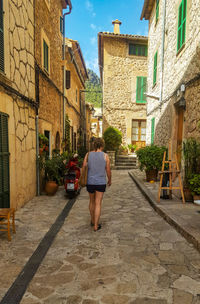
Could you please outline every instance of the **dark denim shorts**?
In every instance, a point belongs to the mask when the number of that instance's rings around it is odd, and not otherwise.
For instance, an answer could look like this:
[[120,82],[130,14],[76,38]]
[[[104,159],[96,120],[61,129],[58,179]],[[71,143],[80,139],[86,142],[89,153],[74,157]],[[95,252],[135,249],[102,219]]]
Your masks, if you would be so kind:
[[91,193],[95,193],[95,191],[101,192],[105,192],[106,188],[106,185],[87,185],[86,187],[88,192]]

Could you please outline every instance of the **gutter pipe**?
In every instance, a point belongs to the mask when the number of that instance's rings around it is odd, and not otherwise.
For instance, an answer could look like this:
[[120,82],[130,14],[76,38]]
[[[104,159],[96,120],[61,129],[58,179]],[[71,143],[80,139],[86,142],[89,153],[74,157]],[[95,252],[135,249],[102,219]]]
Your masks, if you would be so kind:
[[163,17],[162,34],[162,41],[161,58],[161,68],[160,77],[161,81],[160,88],[160,107],[161,105],[161,104],[163,96],[163,80],[164,64],[164,52],[165,36],[165,25],[166,9],[166,0],[164,0],[163,3]]

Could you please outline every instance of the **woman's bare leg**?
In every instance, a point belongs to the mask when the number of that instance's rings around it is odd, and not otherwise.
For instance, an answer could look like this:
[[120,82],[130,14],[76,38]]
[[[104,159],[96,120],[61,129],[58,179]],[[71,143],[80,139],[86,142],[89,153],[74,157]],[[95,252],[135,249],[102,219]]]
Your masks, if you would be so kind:
[[95,203],[95,193],[89,193],[90,202],[89,203],[89,209],[91,217],[91,223],[94,224],[94,217]]
[[99,220],[101,212],[101,205],[103,197],[104,192],[100,192],[96,191],[95,194],[95,203],[94,218],[94,230],[97,230],[98,228]]

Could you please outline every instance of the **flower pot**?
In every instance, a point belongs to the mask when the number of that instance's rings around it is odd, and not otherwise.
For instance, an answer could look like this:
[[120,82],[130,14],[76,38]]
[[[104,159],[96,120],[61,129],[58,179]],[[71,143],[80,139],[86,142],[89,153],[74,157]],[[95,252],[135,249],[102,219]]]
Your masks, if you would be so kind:
[[146,173],[146,181],[148,182],[153,181],[157,181],[158,170],[157,169],[153,169],[151,170],[147,170]]
[[193,201],[193,197],[191,192],[189,188],[185,187],[183,189],[185,200],[187,202],[192,202]]
[[193,195],[193,200],[195,204],[200,205],[200,195]]
[[45,191],[47,195],[53,195],[57,192],[58,188],[58,184],[54,181],[47,181],[45,187]]

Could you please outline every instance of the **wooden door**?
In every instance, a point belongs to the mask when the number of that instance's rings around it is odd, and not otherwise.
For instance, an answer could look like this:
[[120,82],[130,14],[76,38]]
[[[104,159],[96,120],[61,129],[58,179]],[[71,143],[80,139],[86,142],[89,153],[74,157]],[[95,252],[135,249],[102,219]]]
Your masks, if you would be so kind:
[[178,109],[178,113],[177,130],[177,157],[179,165],[181,164],[181,154],[182,148],[183,132],[183,127],[184,113],[184,109],[180,108]]
[[8,115],[3,113],[0,113],[0,208],[9,208],[10,206],[10,187],[9,168],[9,156],[8,135]]
[[138,149],[145,146],[146,144],[146,121],[144,120],[133,120],[132,123],[132,144],[137,145],[137,149]]

